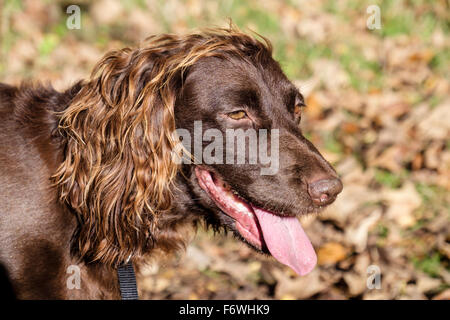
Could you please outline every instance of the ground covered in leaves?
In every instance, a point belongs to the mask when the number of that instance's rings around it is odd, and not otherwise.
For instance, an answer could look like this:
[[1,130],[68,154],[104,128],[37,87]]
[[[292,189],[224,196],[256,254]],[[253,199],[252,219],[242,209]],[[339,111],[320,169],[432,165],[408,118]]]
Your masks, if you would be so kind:
[[[51,81],[59,90],[88,75],[93,66],[107,50],[134,45],[150,34],[165,32],[186,32],[198,26],[226,25],[228,16],[244,30],[248,27],[268,37],[274,44],[275,56],[306,97],[307,106],[302,127],[307,136],[336,168],[343,180],[344,190],[336,202],[321,215],[302,219],[302,223],[318,254],[318,267],[306,277],[298,277],[291,271],[270,258],[258,255],[233,238],[200,231],[185,253],[144,269],[139,284],[142,298],[157,299],[420,299],[450,299],[449,243],[450,189],[450,64],[450,9],[448,0],[372,1],[278,1],[274,0],[256,1],[113,1],[32,1],[2,0],[0,4],[0,78],[2,82],[17,83],[24,78]],[[81,30],[69,30],[66,26],[66,6],[76,3],[81,7]],[[380,6],[381,30],[370,30],[365,26],[369,15],[366,10],[372,3]],[[367,284],[373,270],[381,271],[381,287],[370,289]]]

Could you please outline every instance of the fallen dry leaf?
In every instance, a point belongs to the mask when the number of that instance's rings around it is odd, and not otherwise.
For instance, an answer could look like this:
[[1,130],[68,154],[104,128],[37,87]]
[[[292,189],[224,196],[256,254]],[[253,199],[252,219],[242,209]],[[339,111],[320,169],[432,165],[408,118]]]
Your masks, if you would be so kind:
[[302,277],[298,277],[293,279],[285,275],[279,270],[276,269],[272,272],[277,280],[277,285],[275,291],[275,298],[281,299],[282,297],[292,299],[305,299],[310,297],[324,290],[328,286],[327,282],[320,278],[320,273],[318,269],[313,270],[312,272],[307,275]]
[[445,290],[434,297],[433,296],[433,300],[450,300],[450,289],[447,289]]
[[382,214],[380,209],[375,209],[374,211],[370,211],[365,217],[360,216],[353,220],[350,226],[345,229],[345,233],[346,239],[349,243],[355,246],[355,252],[363,252],[366,248],[369,231],[376,223],[380,218]]
[[367,287],[366,283],[367,277],[353,272],[349,272],[344,274],[344,279],[347,285],[349,290],[349,294],[352,296],[356,296],[361,294],[365,291]]
[[420,133],[424,138],[433,139],[447,139],[450,135],[450,100],[447,100],[442,103],[431,110],[431,112],[419,123],[418,128]]
[[321,265],[335,264],[340,261],[345,259],[347,255],[349,250],[339,243],[330,242],[325,244],[319,248],[317,252],[318,260],[318,264]]
[[388,218],[393,220],[397,223],[402,227],[405,228],[413,226],[416,222],[413,212],[416,209],[422,204],[421,199],[414,186],[411,182],[406,182],[403,187],[397,190],[383,190],[383,199],[387,202],[388,208],[386,214]]

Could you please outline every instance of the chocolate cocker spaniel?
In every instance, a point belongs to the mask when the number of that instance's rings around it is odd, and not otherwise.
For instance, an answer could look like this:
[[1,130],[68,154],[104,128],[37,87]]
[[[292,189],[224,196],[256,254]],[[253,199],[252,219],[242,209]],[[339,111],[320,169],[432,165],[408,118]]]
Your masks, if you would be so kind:
[[[333,202],[343,185],[332,167],[303,135],[299,126],[304,100],[297,88],[286,78],[277,62],[273,60],[271,44],[264,37],[250,36],[231,26],[225,29],[212,29],[189,35],[163,35],[150,37],[140,48],[111,51],[96,65],[89,79],[79,82],[62,93],[38,84],[0,85],[0,264],[15,296],[22,299],[120,299],[117,267],[131,261],[137,270],[149,257],[183,248],[190,228],[201,224],[215,229],[228,231],[258,252],[269,254],[301,275],[308,273],[316,264],[316,255],[297,218],[316,211]],[[69,270],[80,270],[80,284],[75,287],[68,285]]]

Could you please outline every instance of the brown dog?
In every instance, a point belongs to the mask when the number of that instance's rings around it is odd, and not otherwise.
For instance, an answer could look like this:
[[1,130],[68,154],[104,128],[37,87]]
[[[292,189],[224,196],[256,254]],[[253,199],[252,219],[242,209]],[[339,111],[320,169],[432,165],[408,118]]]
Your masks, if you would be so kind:
[[[141,48],[120,50],[107,54],[95,68],[90,78],[62,92],[40,86],[23,85],[18,88],[0,83],[0,186],[0,260],[18,298],[120,298],[115,267],[131,259],[136,267],[157,250],[166,252],[184,247],[183,226],[202,222],[218,230],[228,230],[259,252],[270,254],[300,274],[308,273],[316,263],[315,253],[296,216],[316,212],[333,201],[343,187],[333,169],[310,142],[304,138],[299,127],[304,98],[272,59],[271,47],[268,41],[260,41],[231,28],[182,36],[166,35],[151,37]],[[219,136],[228,137],[229,132],[254,133],[261,140],[265,133],[267,151],[260,144],[257,152],[266,151],[273,163],[252,160],[252,134],[245,136],[240,145],[248,151],[240,155],[237,148],[226,156],[218,154],[222,146],[229,153],[229,139],[220,141]],[[81,273],[80,289],[66,285],[69,266],[77,266]],[[186,151],[194,149],[193,162],[177,160],[178,150]],[[215,161],[201,161],[201,156],[211,154]],[[211,136],[215,137],[215,149],[211,152]],[[182,135],[183,144],[181,150],[178,137]],[[194,137],[189,142],[183,134]]]

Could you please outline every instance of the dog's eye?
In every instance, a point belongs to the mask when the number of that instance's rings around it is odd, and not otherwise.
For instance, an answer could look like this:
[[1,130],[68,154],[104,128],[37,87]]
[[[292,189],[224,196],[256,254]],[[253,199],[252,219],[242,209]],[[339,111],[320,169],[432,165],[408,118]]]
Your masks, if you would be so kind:
[[228,114],[229,117],[235,120],[240,120],[246,118],[247,116],[246,112],[242,110],[238,110],[240,111],[236,111],[229,113]]
[[303,97],[298,93],[295,98],[293,111],[295,119],[299,122],[301,118],[302,109],[306,106],[305,105]]
[[304,103],[299,103],[295,105],[294,110],[294,116],[299,119],[301,118],[302,109],[306,106],[305,105]]

